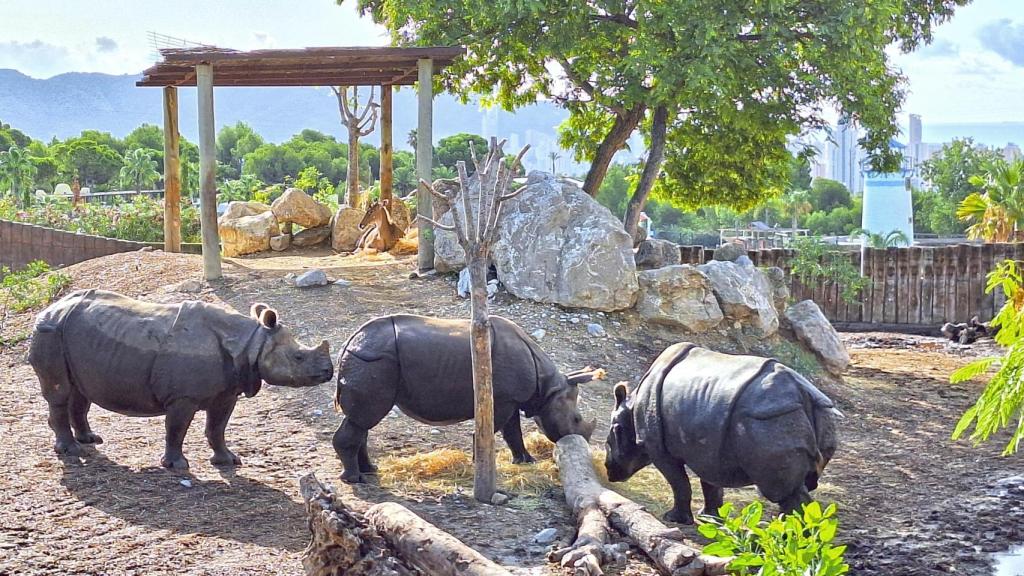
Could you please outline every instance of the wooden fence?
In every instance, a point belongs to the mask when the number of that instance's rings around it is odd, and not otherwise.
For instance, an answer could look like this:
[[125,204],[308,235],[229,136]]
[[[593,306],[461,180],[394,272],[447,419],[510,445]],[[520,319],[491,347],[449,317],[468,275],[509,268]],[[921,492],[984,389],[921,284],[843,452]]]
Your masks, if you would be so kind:
[[[812,286],[805,286],[789,274],[792,298],[796,301],[813,299],[833,323],[851,329],[932,329],[946,322],[965,322],[975,315],[987,322],[997,313],[1004,302],[1002,293],[985,294],[988,273],[1001,261],[1008,259],[1024,261],[1024,243],[1009,244],[963,244],[950,246],[868,249],[864,251],[864,275],[869,281],[855,302],[848,303],[840,297],[842,287],[830,282]],[[777,248],[748,252],[756,266],[777,266],[789,273],[794,250]],[[703,263],[711,258],[713,250],[697,246],[680,247],[683,263]],[[851,251],[847,255],[852,265],[859,270],[861,263],[861,251]]]

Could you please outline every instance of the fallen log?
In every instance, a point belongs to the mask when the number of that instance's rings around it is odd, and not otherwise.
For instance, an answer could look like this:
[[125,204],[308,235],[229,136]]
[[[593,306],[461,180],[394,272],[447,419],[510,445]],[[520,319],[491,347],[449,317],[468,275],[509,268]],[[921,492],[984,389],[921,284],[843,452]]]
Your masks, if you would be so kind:
[[602,574],[601,566],[620,561],[621,552],[614,546],[609,545],[610,538],[609,525],[630,539],[651,558],[661,573],[670,576],[718,576],[726,574],[727,559],[701,555],[698,545],[686,540],[679,528],[669,528],[638,504],[603,486],[594,471],[589,445],[581,435],[568,435],[558,441],[554,453],[567,502],[573,510],[579,526],[577,539],[571,546],[554,552],[548,557],[582,576],[597,576]]
[[418,574],[445,576],[510,576],[509,572],[489,560],[454,537],[421,518],[403,506],[392,502],[379,503],[357,511],[347,506],[312,474],[300,478],[300,491],[306,504],[312,535],[310,544],[303,554],[303,565],[308,576],[410,576]]

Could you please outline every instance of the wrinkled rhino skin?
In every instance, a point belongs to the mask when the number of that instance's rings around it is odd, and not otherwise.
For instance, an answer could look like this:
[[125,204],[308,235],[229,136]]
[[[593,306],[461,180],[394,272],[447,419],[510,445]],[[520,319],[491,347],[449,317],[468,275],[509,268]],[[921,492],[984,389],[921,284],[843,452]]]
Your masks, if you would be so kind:
[[239,395],[254,396],[263,383],[287,386],[311,386],[330,380],[334,370],[326,341],[316,348],[302,348],[277,320],[277,313],[263,304],[254,304],[248,316],[202,302],[188,301],[179,305],[147,303],[102,290],[75,291],[54,303],[38,315],[28,359],[39,378],[42,394],[49,406],[49,424],[56,437],[56,453],[79,456],[82,444],[97,444],[103,441],[91,429],[86,416],[92,403],[125,416],[166,416],[166,448],[161,464],[172,469],[189,467],[182,453],[182,442],[196,411],[206,411],[206,435],[214,454],[210,461],[218,466],[240,464],[240,459],[227,448],[223,434]]
[[716,514],[723,502],[723,488],[756,485],[764,497],[788,512],[811,500],[809,495],[836,448],[833,402],[796,372],[772,359],[716,353],[689,343],[680,343],[667,348],[656,360],[637,388],[630,392],[624,383],[615,387],[615,403],[607,445],[606,465],[610,481],[624,481],[651,462],[672,486],[675,504],[664,518],[673,522],[692,523],[691,490],[684,464],[700,477],[705,504],[704,513]]
[[[343,480],[356,483],[365,481],[364,475],[376,471],[367,453],[367,432],[375,426],[397,405],[403,413],[421,422],[434,425],[452,424],[474,418],[474,404],[469,321],[441,319],[412,315],[391,315],[374,319],[361,326],[350,338],[339,356],[337,372],[337,403],[346,414],[333,439],[334,447],[344,466]],[[581,371],[566,375],[559,372],[549,357],[514,322],[491,315],[494,417],[495,428],[501,432],[517,463],[534,461],[524,446],[519,417],[520,409],[529,417],[533,417],[542,431],[553,441],[572,433],[590,436],[594,423],[584,423],[576,407],[578,382],[591,380],[591,372]]]

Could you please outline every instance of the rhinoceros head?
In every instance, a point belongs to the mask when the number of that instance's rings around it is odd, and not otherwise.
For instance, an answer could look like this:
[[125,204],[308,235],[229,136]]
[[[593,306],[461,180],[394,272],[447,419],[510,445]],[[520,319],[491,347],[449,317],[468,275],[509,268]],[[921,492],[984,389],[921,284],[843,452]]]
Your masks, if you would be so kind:
[[318,347],[309,348],[301,346],[294,338],[289,330],[278,322],[278,313],[264,304],[254,304],[251,309],[251,316],[260,322],[260,330],[265,331],[265,340],[257,361],[261,378],[271,385],[294,387],[313,386],[330,380],[333,376],[333,363],[330,356],[329,343],[325,340]]
[[651,460],[647,452],[638,444],[632,408],[628,402],[629,392],[628,386],[624,383],[619,383],[614,387],[615,407],[612,413],[610,429],[607,439],[605,466],[609,480],[615,482],[625,481],[641,469],[650,464]]
[[566,375],[558,374],[554,378],[559,382],[552,388],[553,392],[549,394],[546,401],[534,417],[539,429],[553,442],[557,442],[562,437],[572,434],[582,435],[589,440],[596,425],[596,421],[592,420],[588,422],[584,420],[577,407],[578,395],[578,384],[602,377],[603,371],[586,368]]

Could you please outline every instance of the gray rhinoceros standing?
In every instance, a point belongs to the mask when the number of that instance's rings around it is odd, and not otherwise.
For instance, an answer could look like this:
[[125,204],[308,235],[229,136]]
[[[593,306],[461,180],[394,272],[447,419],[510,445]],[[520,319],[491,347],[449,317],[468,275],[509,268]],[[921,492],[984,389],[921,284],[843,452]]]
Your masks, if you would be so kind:
[[757,486],[763,496],[788,512],[811,500],[808,491],[816,488],[818,478],[837,449],[833,416],[839,414],[831,400],[795,371],[772,359],[719,353],[684,342],[667,348],[656,360],[633,392],[622,382],[614,387],[615,403],[607,445],[606,465],[610,481],[624,481],[652,462],[673,488],[674,506],[664,517],[670,521],[692,524],[691,489],[684,464],[700,478],[706,513],[715,514],[723,502],[723,487]]
[[[374,319],[361,326],[349,339],[339,357],[337,375],[337,404],[346,416],[333,437],[333,444],[344,466],[343,480],[356,483],[365,481],[363,475],[376,471],[367,453],[367,433],[397,405],[403,413],[423,423],[442,425],[456,423],[474,418],[474,401],[469,320],[442,319],[411,315],[391,315]],[[553,441],[569,434],[591,435],[595,422],[584,422],[577,408],[578,384],[592,379],[596,373],[586,369],[566,375],[559,372],[550,358],[514,323],[502,317],[491,316],[494,418],[495,428],[501,432],[517,463],[534,461],[523,444],[519,412],[534,418],[542,432]]]
[[188,468],[188,462],[182,454],[182,441],[197,410],[207,412],[206,435],[214,454],[210,462],[219,465],[240,464],[240,459],[227,448],[223,434],[239,394],[252,397],[260,390],[262,381],[279,386],[312,386],[330,380],[334,372],[327,341],[315,348],[302,348],[279,322],[275,311],[263,304],[254,304],[248,316],[202,302],[190,301],[175,305],[146,303],[104,290],[75,291],[54,303],[38,315],[28,358],[39,379],[42,393],[49,406],[49,424],[56,436],[55,451],[59,454],[79,455],[80,445],[103,442],[91,429],[86,416],[92,403],[126,416],[166,416],[166,449],[160,464],[170,468]]

